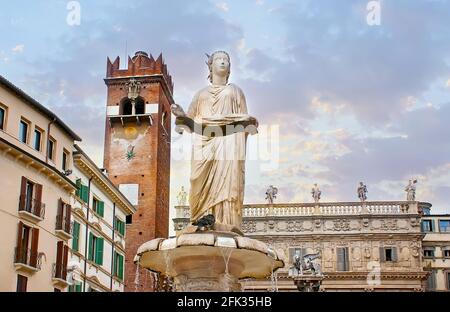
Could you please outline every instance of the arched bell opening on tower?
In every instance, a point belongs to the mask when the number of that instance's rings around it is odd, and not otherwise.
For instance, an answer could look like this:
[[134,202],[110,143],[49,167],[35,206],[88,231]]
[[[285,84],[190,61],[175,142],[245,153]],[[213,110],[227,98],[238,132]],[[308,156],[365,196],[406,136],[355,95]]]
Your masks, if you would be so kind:
[[143,98],[141,97],[137,97],[135,101],[135,107],[136,113],[137,115],[144,114],[145,114],[145,103]]
[[132,104],[131,99],[127,98],[125,98],[121,101],[120,106],[120,115],[132,115]]

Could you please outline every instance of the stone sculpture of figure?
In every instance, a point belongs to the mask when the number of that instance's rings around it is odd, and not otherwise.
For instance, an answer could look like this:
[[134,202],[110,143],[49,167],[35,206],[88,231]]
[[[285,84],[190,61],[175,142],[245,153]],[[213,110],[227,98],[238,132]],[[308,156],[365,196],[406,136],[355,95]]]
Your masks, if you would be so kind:
[[409,184],[406,186],[405,190],[407,193],[407,201],[415,201],[416,186],[417,180],[409,180]]
[[312,254],[308,254],[302,257],[297,253],[294,256],[294,266],[299,275],[303,275],[304,271],[305,272],[311,271],[314,275],[320,275],[322,274],[320,264],[314,262],[312,261],[320,257],[320,253]]
[[[192,152],[189,202],[191,214],[191,222],[195,222],[206,215],[212,214],[215,218],[215,223],[240,229],[242,218],[242,210],[244,194],[245,159],[246,143],[248,132],[254,133],[258,124],[256,119],[248,115],[246,101],[244,94],[240,88],[227,82],[230,75],[230,57],[226,52],[218,51],[208,56],[207,64],[209,69],[208,78],[211,84],[196,93],[186,115],[179,105],[172,105],[172,113],[178,118],[175,122],[178,127],[183,126],[189,128],[193,134],[193,147]],[[254,131],[233,130],[232,127],[253,125]],[[226,129],[226,132],[217,134],[215,130]],[[201,126],[199,131],[197,125]]]
[[312,189],[311,193],[315,203],[319,203],[321,194],[321,192],[317,184],[318,183],[315,183],[313,188]]
[[357,189],[358,196],[361,201],[361,202],[365,202],[367,199],[367,195],[368,191],[367,190],[367,186],[362,182],[360,182],[360,184]]
[[274,203],[274,199],[276,198],[276,194],[278,193],[278,189],[272,185],[270,185],[266,192],[266,199],[270,205]]
[[187,194],[184,189],[184,186],[182,186],[180,191],[177,196],[178,205],[180,206],[184,206],[186,205],[187,195]]

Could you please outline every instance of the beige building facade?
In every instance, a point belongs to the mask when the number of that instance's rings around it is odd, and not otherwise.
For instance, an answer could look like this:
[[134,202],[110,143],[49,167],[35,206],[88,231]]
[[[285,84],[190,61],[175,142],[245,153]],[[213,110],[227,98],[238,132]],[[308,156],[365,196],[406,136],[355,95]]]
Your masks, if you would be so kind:
[[2,191],[2,202],[0,206],[0,281],[0,291],[63,291],[68,286],[67,278],[68,241],[70,237],[71,194],[76,191],[76,185],[68,176],[72,167],[72,150],[74,142],[82,140],[54,114],[0,75],[0,187]]
[[427,291],[450,291],[450,215],[424,215],[422,222],[422,230],[425,234],[423,241],[423,253],[424,269],[430,273],[426,285]]
[[[289,275],[289,268],[293,266],[293,255],[297,253],[302,255],[320,253],[321,257],[317,260],[324,275],[320,291],[424,291],[428,272],[424,272],[421,253],[423,236],[420,226],[422,211],[432,206],[428,203],[406,202],[348,202],[324,203],[272,204],[244,205],[242,230],[246,236],[266,242],[274,248],[285,263],[285,268],[278,270],[274,276],[265,280],[247,280],[242,282],[244,290],[259,291],[275,290],[282,291],[298,291],[293,278]],[[189,206],[177,206],[174,221],[175,231],[179,232],[189,224]]]

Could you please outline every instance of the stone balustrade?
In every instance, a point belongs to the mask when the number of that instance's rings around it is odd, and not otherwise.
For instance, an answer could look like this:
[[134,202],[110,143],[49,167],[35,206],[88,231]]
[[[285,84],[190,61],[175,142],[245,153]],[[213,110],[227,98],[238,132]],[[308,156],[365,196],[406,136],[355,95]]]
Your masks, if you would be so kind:
[[[248,218],[273,216],[277,217],[292,216],[311,216],[316,215],[329,216],[352,215],[368,214],[373,215],[387,215],[410,214],[416,214],[420,212],[422,207],[431,206],[427,203],[402,201],[373,201],[362,204],[361,202],[324,202],[317,205],[313,203],[283,204],[248,204],[243,206],[243,217]],[[176,210],[176,218],[189,218],[190,215],[189,206],[175,206]]]

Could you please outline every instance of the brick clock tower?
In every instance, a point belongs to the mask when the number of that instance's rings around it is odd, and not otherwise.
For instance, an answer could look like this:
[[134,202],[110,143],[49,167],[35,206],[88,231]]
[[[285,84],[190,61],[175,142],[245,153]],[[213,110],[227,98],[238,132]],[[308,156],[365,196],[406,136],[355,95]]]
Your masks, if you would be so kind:
[[132,216],[127,217],[126,237],[125,276],[125,291],[153,291],[153,282],[151,274],[146,270],[139,270],[139,275],[136,279],[136,265],[132,262],[137,250],[141,244],[154,238],[168,236],[169,206],[171,119],[170,106],[173,102],[173,85],[172,80],[162,59],[162,54],[156,60],[145,52],[139,51],[132,58],[128,56],[128,69],[119,69],[120,60],[118,56],[113,64],[108,57],[105,82],[107,86],[107,109],[104,154],[104,166],[110,179],[137,208],[137,212]]

